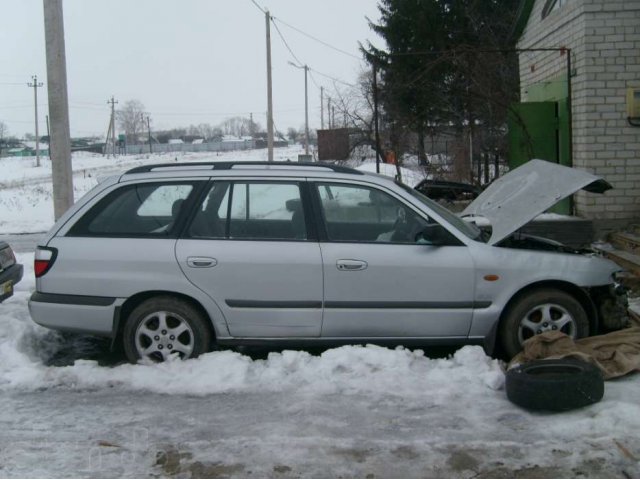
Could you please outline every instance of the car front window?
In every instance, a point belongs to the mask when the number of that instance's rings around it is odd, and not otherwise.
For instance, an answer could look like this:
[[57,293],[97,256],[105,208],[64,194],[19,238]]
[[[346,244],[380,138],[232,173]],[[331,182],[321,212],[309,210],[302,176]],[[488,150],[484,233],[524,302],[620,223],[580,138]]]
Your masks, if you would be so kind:
[[395,183],[412,196],[428,207],[429,209],[434,211],[451,225],[470,239],[478,241],[484,241],[483,238],[482,231],[475,225],[465,221],[441,205],[425,196],[425,195],[400,182],[396,181]]
[[329,241],[370,243],[374,242],[400,244],[413,244],[417,242],[416,235],[422,231],[428,225],[428,221],[393,197],[379,190],[365,186],[349,184],[333,184],[325,183],[317,185],[325,224]]

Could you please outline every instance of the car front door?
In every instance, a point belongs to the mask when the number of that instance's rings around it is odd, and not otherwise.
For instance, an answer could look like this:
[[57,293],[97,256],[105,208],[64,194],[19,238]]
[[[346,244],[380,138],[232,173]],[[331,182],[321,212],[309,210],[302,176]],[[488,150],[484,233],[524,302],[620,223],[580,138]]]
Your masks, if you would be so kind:
[[323,222],[321,229],[321,245],[324,273],[324,311],[322,337],[341,337],[364,338],[378,337],[399,338],[466,337],[469,331],[474,306],[474,265],[467,247],[452,236],[450,244],[437,246],[425,244],[424,239],[416,239],[417,234],[433,221],[389,193],[375,187],[350,183],[316,183],[314,194]]
[[231,336],[238,337],[314,337],[320,335],[322,316],[322,269],[319,245],[308,225],[303,198],[302,180],[278,181],[237,181],[215,181],[201,203],[183,237],[177,242],[176,253],[179,264],[189,280],[211,297],[224,314]]

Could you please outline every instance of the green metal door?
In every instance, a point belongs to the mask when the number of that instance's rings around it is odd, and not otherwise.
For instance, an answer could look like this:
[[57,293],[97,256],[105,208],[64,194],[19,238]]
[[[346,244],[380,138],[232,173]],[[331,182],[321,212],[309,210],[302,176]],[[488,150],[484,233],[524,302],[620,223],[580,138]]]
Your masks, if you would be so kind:
[[558,127],[557,102],[530,102],[528,103],[519,103],[512,106],[509,117],[509,162],[510,168],[515,168],[532,159],[537,158],[556,163],[559,161],[558,142]]
[[[509,137],[509,165],[511,169],[515,168],[534,158],[540,159],[571,166],[566,139],[568,133],[562,124],[566,123],[566,107],[562,102],[546,101],[520,103],[513,105],[508,118]],[[571,199],[567,199],[560,202],[551,210],[556,213],[565,214],[571,214]]]

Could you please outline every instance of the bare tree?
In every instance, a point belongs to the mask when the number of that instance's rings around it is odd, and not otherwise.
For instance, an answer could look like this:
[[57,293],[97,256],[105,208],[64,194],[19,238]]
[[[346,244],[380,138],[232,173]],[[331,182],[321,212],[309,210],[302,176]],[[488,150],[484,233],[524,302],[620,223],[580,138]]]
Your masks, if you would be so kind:
[[145,129],[145,120],[142,118],[145,113],[145,106],[138,100],[135,99],[126,101],[122,108],[116,112],[116,119],[120,128],[124,131],[128,143],[137,143],[139,135],[143,133]]
[[248,135],[252,136],[261,129],[260,125],[249,118],[237,116],[225,119],[219,126],[224,134],[237,136],[239,137]]
[[215,131],[215,127],[210,124],[206,123],[202,123],[198,125],[197,130],[198,128],[198,133],[205,139],[210,139],[214,137]]
[[376,149],[374,126],[374,114],[373,83],[372,70],[362,70],[355,85],[342,85],[334,84],[334,91],[330,94],[335,111],[335,123],[334,128],[341,127],[350,129],[351,136],[351,147],[352,151],[359,147],[366,145]]
[[293,127],[289,127],[287,131],[287,138],[292,142],[296,142],[298,139],[299,132],[294,128]]

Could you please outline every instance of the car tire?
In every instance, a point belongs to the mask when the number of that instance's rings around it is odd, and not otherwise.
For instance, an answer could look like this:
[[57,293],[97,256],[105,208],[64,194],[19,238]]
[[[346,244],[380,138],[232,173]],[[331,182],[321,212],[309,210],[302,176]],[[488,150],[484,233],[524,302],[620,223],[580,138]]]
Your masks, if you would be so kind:
[[517,366],[507,371],[505,384],[507,397],[513,403],[526,409],[534,410],[563,411],[579,408],[598,402],[604,397],[604,381],[600,369],[594,365],[582,361],[571,359],[558,359],[556,360],[540,360],[527,363]]
[[521,351],[523,342],[534,335],[547,331],[558,330],[576,339],[585,337],[589,335],[589,322],[586,312],[576,298],[560,290],[544,289],[532,292],[515,301],[513,305],[509,307],[500,325],[499,336],[504,352],[508,358],[512,358]]
[[182,359],[194,358],[209,350],[211,341],[211,333],[209,322],[201,312],[189,303],[171,296],[160,296],[146,300],[135,308],[127,318],[123,331],[123,343],[126,356],[130,362],[136,363],[143,359],[155,362],[162,362],[175,355]]

